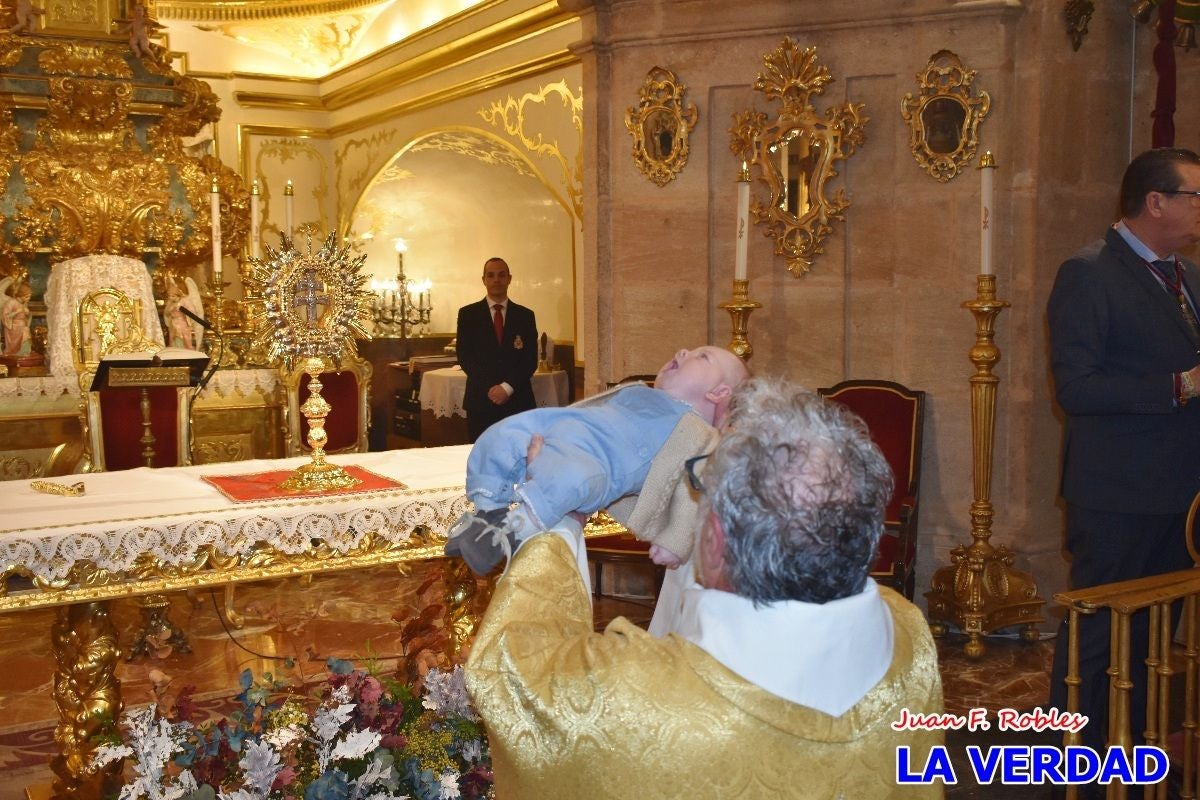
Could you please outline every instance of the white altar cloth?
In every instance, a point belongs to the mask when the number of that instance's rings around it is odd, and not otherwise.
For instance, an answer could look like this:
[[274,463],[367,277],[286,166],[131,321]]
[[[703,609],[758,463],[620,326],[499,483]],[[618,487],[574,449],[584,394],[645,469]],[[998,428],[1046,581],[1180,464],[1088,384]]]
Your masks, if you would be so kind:
[[[432,410],[436,417],[467,416],[463,406],[467,375],[458,365],[452,367],[427,371],[422,376],[419,398],[422,410]],[[550,372],[532,374],[532,386],[537,407],[555,407],[565,405],[569,397],[567,374],[563,369]]]
[[18,566],[45,580],[64,580],[78,561],[87,561],[107,571],[126,572],[143,553],[166,565],[187,565],[209,545],[226,555],[247,554],[260,542],[284,553],[300,554],[316,539],[342,554],[351,550],[370,532],[395,544],[407,541],[418,524],[442,534],[467,507],[463,488],[469,445],[328,456],[330,463],[351,464],[406,483],[407,489],[369,493],[238,503],[229,500],[199,476],[248,474],[298,467],[309,457],[231,462],[189,467],[133,470],[69,476],[56,481],[67,484],[82,480],[87,490],[81,498],[36,493],[25,480],[0,482],[0,573]]

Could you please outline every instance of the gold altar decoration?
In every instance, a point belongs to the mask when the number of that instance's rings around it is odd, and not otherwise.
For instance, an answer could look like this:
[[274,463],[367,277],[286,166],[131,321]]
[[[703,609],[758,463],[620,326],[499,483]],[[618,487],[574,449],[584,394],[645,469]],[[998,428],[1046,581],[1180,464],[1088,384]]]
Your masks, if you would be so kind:
[[1043,604],[1031,575],[1013,568],[1014,554],[1009,548],[990,544],[993,508],[990,498],[995,420],[996,391],[999,379],[992,370],[1001,357],[994,341],[994,320],[1010,303],[996,298],[996,275],[981,274],[977,276],[977,298],[961,304],[975,316],[976,340],[968,356],[976,370],[970,379],[973,482],[974,501],[971,506],[971,545],[955,547],[951,552],[952,565],[938,569],[933,576],[931,591],[926,593],[931,629],[936,637],[944,635],[950,622],[969,636],[963,651],[970,657],[979,658],[985,651],[982,635],[1013,625],[1022,625],[1021,637],[1026,641],[1036,641],[1039,637],[1035,624],[1041,621],[1040,610]]
[[848,102],[827,108],[822,120],[809,98],[823,93],[825,85],[834,79],[826,66],[818,64],[815,46],[801,50],[789,36],[780,47],[763,58],[765,67],[752,86],[769,100],[779,100],[783,106],[777,118],[771,121],[766,113],[753,110],[733,114],[730,148],[739,160],[756,166],[772,197],[766,206],[755,198],[750,209],[756,223],[766,225],[766,234],[775,240],[775,253],[786,257],[789,271],[798,278],[808,272],[818,255],[824,252],[822,242],[834,231],[830,220],[842,220],[850,202],[840,188],[831,196],[826,194],[827,183],[838,174],[835,163],[851,156],[865,140],[864,127],[868,119],[861,113],[865,105]]
[[656,66],[649,70],[639,91],[640,97],[637,107],[628,107],[625,118],[625,125],[633,138],[633,158],[640,171],[660,187],[673,180],[686,164],[689,156],[689,135],[696,124],[698,116],[696,106],[685,102],[684,95],[686,88],[669,69]]
[[217,98],[207,84],[174,71],[156,46],[133,45],[130,27],[136,17],[143,31],[155,28],[153,2],[94,0],[88,3],[49,4],[43,28],[29,32],[0,28],[0,80],[23,89],[0,98],[0,181],[8,185],[12,211],[0,226],[0,258],[12,264],[14,255],[28,262],[36,292],[41,293],[51,264],[80,256],[108,253],[143,259],[154,269],[165,265],[181,273],[206,262],[211,252],[208,190],[214,175],[220,179],[223,251],[236,254],[245,239],[248,225],[248,193],[239,175],[211,155],[191,155],[184,143],[220,118]]
[[354,337],[371,338],[363,324],[370,319],[371,293],[364,288],[367,277],[361,273],[367,255],[354,253],[350,243],[338,247],[336,233],[331,233],[316,253],[309,238],[306,254],[296,250],[288,236],[282,236],[279,250],[266,245],[267,259],[251,258],[250,284],[262,293],[262,310],[254,321],[254,346],[265,348],[271,362],[281,362],[285,371],[291,371],[293,362],[299,360],[310,379],[308,386],[310,396],[300,408],[309,424],[307,442],[311,450],[311,460],[280,485],[283,490],[299,492],[326,491],[353,486],[360,482],[341,468],[326,461],[324,447],[328,437],[323,427],[332,407],[321,395],[320,374],[326,370],[326,358],[336,367],[346,353],[355,351]]
[[761,303],[748,299],[748,280],[735,280],[733,282],[733,296],[731,300],[719,305],[718,308],[727,310],[730,314],[732,327],[732,339],[727,348],[744,362],[748,362],[753,353],[753,348],[748,339],[748,323],[749,317],[753,310],[762,307]]
[[911,129],[910,148],[917,163],[939,182],[947,182],[956,176],[974,157],[978,144],[978,126],[990,110],[990,95],[985,91],[975,92],[972,86],[976,72],[963,66],[958,56],[949,50],[941,50],[931,56],[924,70],[917,74],[920,90],[919,95],[906,94],[901,103],[901,114]]

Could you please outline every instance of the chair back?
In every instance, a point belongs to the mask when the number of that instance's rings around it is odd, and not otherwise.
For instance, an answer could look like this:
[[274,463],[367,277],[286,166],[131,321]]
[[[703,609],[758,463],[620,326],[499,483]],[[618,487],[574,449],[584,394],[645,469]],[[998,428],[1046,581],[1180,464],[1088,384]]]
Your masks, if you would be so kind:
[[[341,368],[334,370],[331,365],[320,375],[321,395],[333,408],[325,423],[327,438],[325,453],[352,452],[366,452],[369,448],[370,406],[370,386],[373,369],[370,363],[358,357],[342,358]],[[308,374],[297,366],[289,373],[284,374],[283,380],[287,397],[285,451],[288,456],[304,455],[312,451],[306,443],[310,425],[300,409],[310,395]]]
[[894,474],[895,488],[887,509],[887,522],[898,522],[901,504],[906,496],[917,496],[919,486],[924,403],[924,392],[911,390],[901,384],[888,381],[852,380],[839,383],[832,387],[818,389],[819,394],[844,406],[861,418],[866,424],[872,439],[886,458]]
[[861,418],[867,427],[872,439],[882,452],[893,472],[895,485],[885,513],[885,530],[872,569],[872,576],[911,597],[913,593],[917,536],[918,504],[923,437],[924,392],[910,389],[898,383],[880,380],[850,380],[817,390],[819,394],[846,407]]

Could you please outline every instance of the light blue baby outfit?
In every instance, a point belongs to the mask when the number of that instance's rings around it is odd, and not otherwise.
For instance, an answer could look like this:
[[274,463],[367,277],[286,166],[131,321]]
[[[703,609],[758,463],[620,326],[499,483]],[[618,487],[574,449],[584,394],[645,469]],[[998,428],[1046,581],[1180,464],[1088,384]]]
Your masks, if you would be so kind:
[[[506,418],[487,429],[478,439],[467,460],[466,493],[480,511],[498,508],[523,499],[540,528],[555,524],[572,510],[588,514],[604,508],[623,496],[639,492],[647,476],[651,462],[685,413],[694,412],[691,406],[645,384],[632,384],[564,408],[539,408]],[[544,448],[527,469],[526,456],[529,443],[534,434],[545,436]]]

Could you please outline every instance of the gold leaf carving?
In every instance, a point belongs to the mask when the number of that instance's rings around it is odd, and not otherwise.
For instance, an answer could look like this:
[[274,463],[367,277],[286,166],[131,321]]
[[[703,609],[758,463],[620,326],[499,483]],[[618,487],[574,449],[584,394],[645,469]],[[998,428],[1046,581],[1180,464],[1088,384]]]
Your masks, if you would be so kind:
[[[542,87],[537,93],[527,93],[518,100],[510,96],[503,102],[493,102],[489,108],[480,110],[479,115],[490,124],[503,128],[509,135],[517,138],[526,149],[532,153],[549,157],[558,162],[562,176],[563,184],[576,219],[582,220],[583,148],[582,92],[577,96],[571,92],[565,80]],[[557,141],[546,142],[542,133],[526,131],[528,107],[532,105],[548,107],[551,96],[557,96],[571,117],[571,123],[578,136],[577,156],[573,165],[568,162]]]
[[50,6],[55,20],[91,25],[95,25],[98,21],[96,14],[96,3],[92,0],[70,0],[66,2],[59,1]]
[[67,42],[42,51],[38,56],[38,65],[46,73],[52,75],[71,75],[82,77],[108,76],[131,79],[132,71],[129,65],[120,54],[109,48],[88,45],[80,42]]
[[[338,176],[339,197],[361,197],[372,178],[371,167],[382,155],[391,151],[391,145],[398,133],[395,129],[375,132],[366,139],[353,139],[348,141],[337,150],[334,160],[335,171]],[[347,162],[355,151],[362,151],[361,166],[355,169],[348,168]],[[347,233],[352,221],[347,217],[340,221],[339,229]],[[352,204],[345,204],[346,214],[352,211]]]

